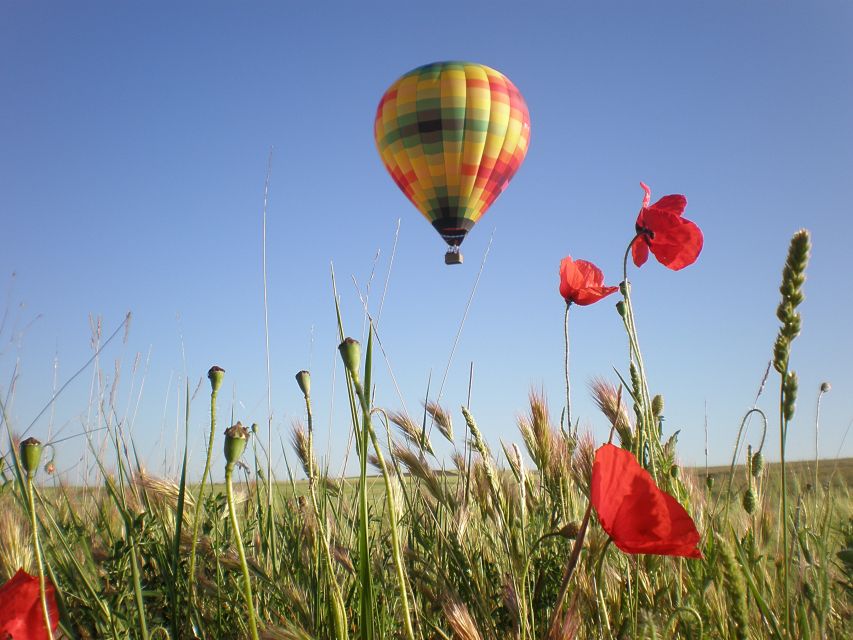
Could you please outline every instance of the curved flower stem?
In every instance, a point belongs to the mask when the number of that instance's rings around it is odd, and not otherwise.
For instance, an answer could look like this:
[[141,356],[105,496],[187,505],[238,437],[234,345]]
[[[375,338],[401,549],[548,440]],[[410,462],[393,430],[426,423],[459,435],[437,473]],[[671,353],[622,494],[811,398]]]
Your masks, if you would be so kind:
[[242,540],[239,524],[236,513],[232,482],[232,475],[234,466],[233,462],[226,465],[225,474],[226,489],[229,514],[242,570],[244,582],[244,597],[249,613],[249,626],[252,640],[259,640],[258,630],[256,624],[256,616],[254,608],[248,565]]
[[210,427],[209,440],[205,465],[200,484],[199,491],[194,511],[193,528],[189,563],[188,580],[188,594],[190,607],[192,608],[193,600],[193,589],[195,577],[196,551],[200,521],[200,513],[202,506],[206,481],[210,471],[214,441],[216,420],[216,401],[218,389],[214,387],[211,392]]
[[567,301],[566,306],[564,325],[565,355],[565,373],[566,395],[566,422],[568,434],[572,433],[570,390],[570,353],[569,330],[569,312],[572,301]]
[[43,616],[49,639],[54,640],[54,636],[47,603],[45,578],[44,574],[43,561],[38,534],[38,525],[35,508],[33,480],[32,474],[28,473],[26,479],[26,490],[29,509],[31,520],[32,534],[38,572],[40,599]]

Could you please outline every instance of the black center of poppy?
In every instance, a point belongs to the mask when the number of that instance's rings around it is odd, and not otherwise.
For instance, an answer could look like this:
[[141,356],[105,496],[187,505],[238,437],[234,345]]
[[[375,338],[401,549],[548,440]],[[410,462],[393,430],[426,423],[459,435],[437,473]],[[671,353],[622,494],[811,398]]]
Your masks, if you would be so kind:
[[649,239],[654,239],[655,235],[654,231],[651,230],[636,223],[635,228],[637,235],[645,236]]

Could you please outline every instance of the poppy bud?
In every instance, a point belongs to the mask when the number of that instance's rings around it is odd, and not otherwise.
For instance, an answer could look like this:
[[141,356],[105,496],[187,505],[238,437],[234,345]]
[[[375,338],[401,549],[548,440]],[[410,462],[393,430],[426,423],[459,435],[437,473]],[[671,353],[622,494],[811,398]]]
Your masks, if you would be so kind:
[[754,490],[750,487],[744,492],[742,501],[742,505],[747,514],[753,514],[755,509],[756,503],[756,496]]
[[562,537],[569,539],[575,539],[579,533],[580,527],[579,523],[576,521],[572,521],[560,529],[557,533]]
[[662,415],[664,407],[664,400],[662,395],[658,394],[653,397],[652,402],[652,412],[655,417],[659,417]]
[[630,292],[630,286],[629,281],[625,280],[621,282],[620,282],[619,286],[620,292],[623,296],[627,296]]
[[752,474],[755,478],[759,477],[763,469],[764,463],[764,459],[761,451],[757,451],[752,457]]
[[230,466],[236,463],[239,459],[246,447],[249,434],[249,431],[239,422],[225,430],[225,437],[224,452],[227,465]]
[[705,480],[707,489],[710,490],[713,488],[714,482],[714,476],[710,474],[707,474]]
[[360,343],[355,339],[348,337],[338,347],[346,370],[356,379],[358,379],[358,375],[361,351],[360,350]]
[[298,385],[305,398],[308,398],[310,395],[310,373],[306,370],[302,370],[297,373],[295,377]]
[[256,423],[252,423],[250,430],[253,435],[257,434],[258,430],[258,424]]
[[621,300],[616,303],[616,309],[619,315],[624,318],[626,315],[626,308],[624,303],[625,302]]
[[820,386],[820,392],[823,393],[828,393],[831,389],[831,385],[830,383],[825,381]]
[[43,448],[41,442],[35,438],[31,437],[20,443],[20,454],[25,472],[28,476],[36,473],[40,463]]
[[216,394],[221,386],[224,376],[225,370],[218,366],[214,366],[209,369],[208,373],[208,377],[211,383],[212,393]]
[[814,604],[814,600],[815,594],[813,588],[809,582],[804,582],[802,586],[802,591],[804,596],[810,603]]
[[50,461],[44,465],[44,470],[47,474],[52,475],[56,470],[55,465],[53,461]]
[[670,468],[669,472],[670,476],[674,479],[678,478],[680,471],[680,470],[678,465],[672,465]]

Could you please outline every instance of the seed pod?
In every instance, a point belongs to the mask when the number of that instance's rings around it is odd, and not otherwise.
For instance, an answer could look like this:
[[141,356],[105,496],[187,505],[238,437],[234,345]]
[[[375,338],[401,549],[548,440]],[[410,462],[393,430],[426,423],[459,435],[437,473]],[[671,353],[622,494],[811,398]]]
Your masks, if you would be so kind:
[[714,476],[711,474],[707,474],[705,480],[707,489],[710,491],[713,488],[714,484]]
[[347,337],[338,347],[346,370],[356,379],[358,379],[358,375],[361,351],[360,350],[360,344],[357,340]]
[[558,531],[558,535],[565,538],[570,539],[576,539],[577,536],[580,530],[580,525],[577,521],[573,521],[568,523]]
[[243,426],[241,422],[237,423],[225,430],[225,437],[224,452],[227,465],[233,465],[238,461],[246,447],[249,435],[249,431]]
[[742,501],[742,505],[747,514],[753,514],[755,510],[756,504],[756,496],[754,490],[750,487],[744,492]]
[[42,454],[42,443],[35,438],[31,437],[20,443],[20,454],[25,472],[29,476],[35,474],[39,466]]
[[307,370],[303,370],[298,372],[295,376],[298,385],[305,398],[310,398],[310,374]]
[[830,383],[826,381],[820,385],[820,392],[823,393],[828,393],[831,389],[832,388]]
[[763,470],[764,466],[764,459],[762,454],[759,449],[752,457],[752,476],[757,479],[761,474]]
[[218,366],[214,366],[209,369],[208,373],[208,377],[211,383],[212,393],[217,393],[222,383],[224,378],[225,370]]

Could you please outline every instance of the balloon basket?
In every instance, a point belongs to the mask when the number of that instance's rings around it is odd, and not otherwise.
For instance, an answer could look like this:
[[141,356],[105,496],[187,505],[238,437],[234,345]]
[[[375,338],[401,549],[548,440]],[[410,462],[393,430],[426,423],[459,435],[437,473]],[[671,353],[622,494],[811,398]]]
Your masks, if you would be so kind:
[[445,255],[445,265],[463,264],[463,256],[457,248],[446,251],[448,252]]

